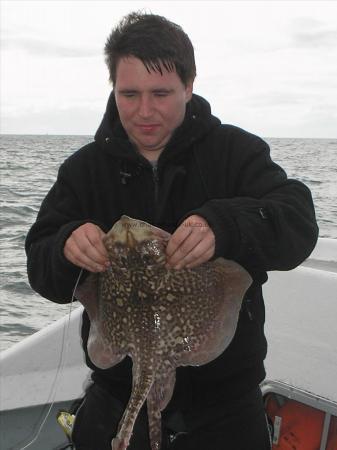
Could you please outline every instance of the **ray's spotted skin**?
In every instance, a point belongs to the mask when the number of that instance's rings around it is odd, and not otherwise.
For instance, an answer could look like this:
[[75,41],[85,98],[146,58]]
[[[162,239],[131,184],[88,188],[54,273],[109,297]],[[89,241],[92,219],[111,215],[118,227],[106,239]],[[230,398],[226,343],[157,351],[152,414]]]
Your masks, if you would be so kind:
[[161,450],[161,412],[171,399],[175,382],[175,369],[179,366],[207,364],[221,354],[230,343],[234,335],[243,297],[252,281],[250,275],[237,263],[219,258],[192,269],[175,270],[166,268],[165,249],[170,235],[164,231],[138,220],[123,215],[106,236],[104,242],[110,258],[111,268],[100,275],[90,275],[77,290],[76,295],[88,312],[91,324],[88,346],[89,356],[97,367],[108,368],[118,363],[128,354],[133,360],[133,384],[131,396],[118,428],[117,436],[112,441],[112,450],[127,450],[135,421],[143,403],[147,402],[151,450]]

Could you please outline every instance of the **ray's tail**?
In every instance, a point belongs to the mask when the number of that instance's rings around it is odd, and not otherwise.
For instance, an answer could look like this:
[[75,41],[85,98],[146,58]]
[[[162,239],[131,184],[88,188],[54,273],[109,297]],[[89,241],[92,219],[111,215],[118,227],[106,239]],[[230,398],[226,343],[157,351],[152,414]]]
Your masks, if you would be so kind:
[[151,446],[151,450],[161,450],[161,441],[162,437],[161,430],[161,410],[159,406],[158,402],[156,398],[152,399],[151,397],[151,393],[153,390],[152,388],[147,401],[147,406],[149,426],[149,433]]
[[118,427],[117,436],[112,441],[112,450],[127,450],[135,422],[142,406],[144,403],[153,384],[155,376],[153,371],[149,370],[149,368],[140,366],[139,362],[134,362],[133,369],[133,384],[130,398],[124,413]]

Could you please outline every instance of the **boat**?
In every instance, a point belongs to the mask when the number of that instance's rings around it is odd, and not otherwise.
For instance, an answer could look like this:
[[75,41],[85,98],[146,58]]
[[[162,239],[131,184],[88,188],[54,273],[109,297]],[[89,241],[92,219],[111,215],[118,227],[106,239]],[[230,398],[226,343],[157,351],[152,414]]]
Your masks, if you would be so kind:
[[273,423],[273,449],[286,450],[337,450],[337,294],[337,240],[321,238],[311,256],[300,267],[288,272],[270,272],[268,281],[263,288],[266,307],[266,324],[265,329],[268,342],[268,353],[265,364],[267,376],[261,387],[265,400],[266,410]]
[[[265,364],[267,376],[261,386],[272,432],[273,450],[337,450],[337,350],[337,243],[336,239],[320,238],[312,255],[297,268],[286,272],[270,272],[268,281],[264,286],[264,295],[266,307],[266,334],[269,348]],[[81,344],[80,331],[82,308],[72,304],[69,314],[18,343],[1,353],[0,418],[2,429],[0,444],[1,450],[58,450],[72,448],[68,434],[71,430],[71,423],[72,411],[83,396],[90,379],[90,371],[85,364]],[[68,416],[61,415],[68,411]]]

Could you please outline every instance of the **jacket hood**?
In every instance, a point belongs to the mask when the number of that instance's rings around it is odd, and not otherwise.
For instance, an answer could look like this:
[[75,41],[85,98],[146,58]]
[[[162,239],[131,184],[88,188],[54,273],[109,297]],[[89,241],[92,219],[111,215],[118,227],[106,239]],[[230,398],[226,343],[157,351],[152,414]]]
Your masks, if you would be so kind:
[[[191,100],[187,103],[185,117],[182,124],[176,130],[162,153],[161,158],[164,154],[172,156],[185,150],[195,142],[202,138],[207,134],[215,127],[220,125],[220,120],[212,115],[210,106],[208,102],[200,96],[193,94]],[[115,100],[114,91],[112,91],[108,100],[107,107],[101,123],[95,135],[95,140],[101,148],[105,149],[110,153],[117,157],[132,159],[140,156],[129,139],[121,123]]]

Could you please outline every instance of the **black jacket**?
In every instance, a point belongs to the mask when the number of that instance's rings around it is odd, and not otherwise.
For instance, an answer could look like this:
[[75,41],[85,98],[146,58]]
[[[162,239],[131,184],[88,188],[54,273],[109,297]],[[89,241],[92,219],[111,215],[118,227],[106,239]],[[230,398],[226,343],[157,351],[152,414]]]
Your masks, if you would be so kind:
[[[102,122],[95,136],[95,140],[72,155],[61,165],[57,180],[44,200],[37,218],[26,239],[29,281],[34,290],[54,302],[65,303],[70,301],[79,269],[66,260],[63,254],[64,243],[74,229],[86,222],[97,223],[105,232],[124,214],[152,223],[171,232],[189,215],[197,214],[205,218],[214,232],[216,240],[216,255],[239,261],[251,274],[254,281],[244,300],[236,334],[229,348],[213,362],[201,367],[178,368],[175,391],[170,405],[182,408],[203,406],[223,396],[234,395],[239,391],[249,390],[264,378],[263,360],[266,354],[266,341],[264,335],[264,308],[261,285],[267,280],[266,272],[272,270],[288,270],[297,266],[311,253],[317,240],[318,232],[310,191],[299,181],[288,179],[284,171],[270,159],[268,144],[260,138],[234,126],[222,125],[211,113],[209,104],[196,94],[188,104],[184,122],[176,131],[159,158],[157,171],[135,150],[129,141],[120,123],[114,97],[112,93]],[[107,371],[95,368],[87,356],[87,363],[94,371],[93,377],[123,400],[127,400],[131,386],[131,364],[129,358]],[[85,351],[89,325],[88,316],[84,314],[82,333]]]

